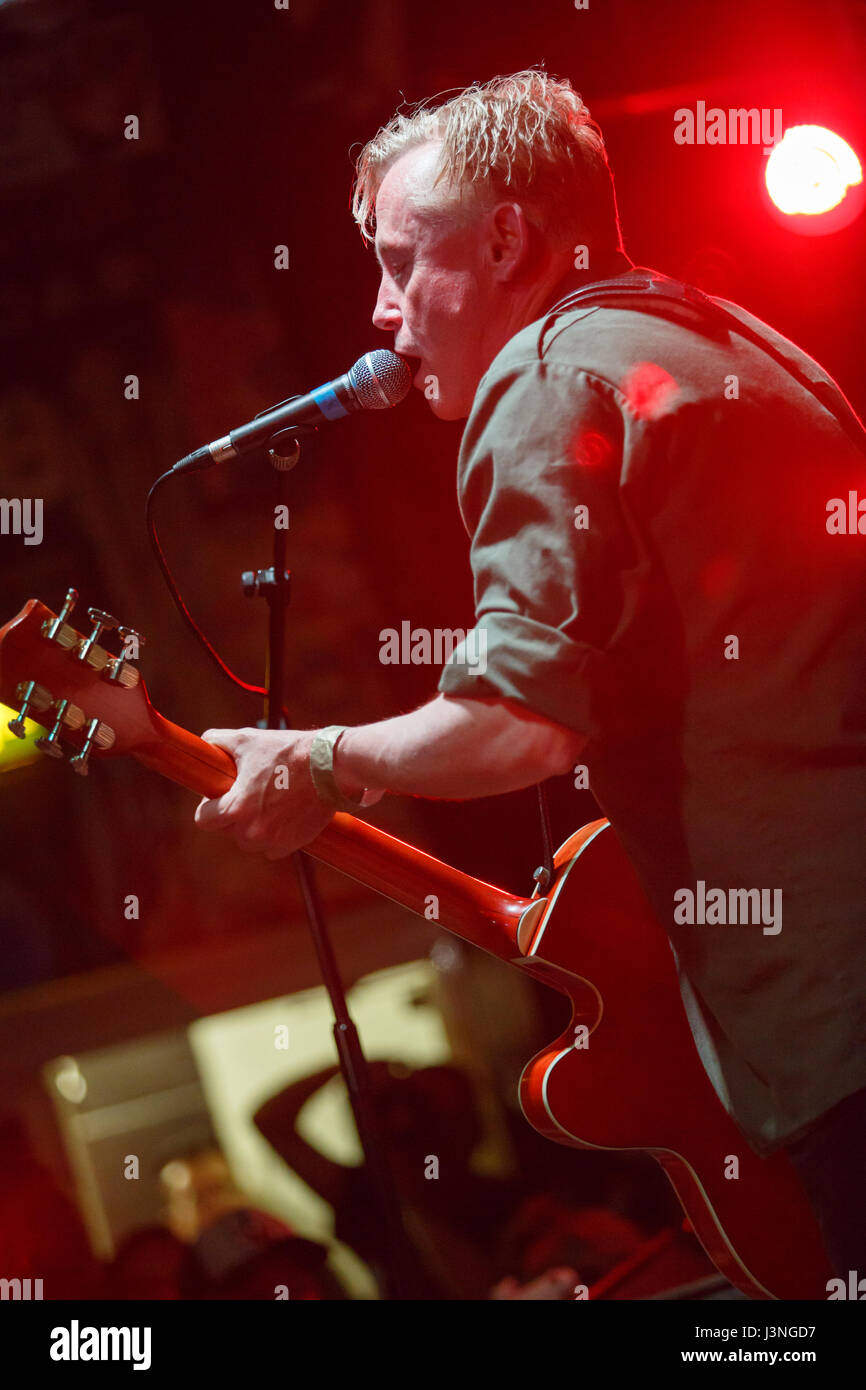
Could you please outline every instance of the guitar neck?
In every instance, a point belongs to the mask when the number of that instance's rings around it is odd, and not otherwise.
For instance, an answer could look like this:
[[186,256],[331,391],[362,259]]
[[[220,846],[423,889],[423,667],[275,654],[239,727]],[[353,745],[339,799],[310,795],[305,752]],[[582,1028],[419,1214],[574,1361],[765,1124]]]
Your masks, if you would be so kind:
[[[464,873],[382,831],[348,815],[337,813],[328,827],[305,848],[305,852],[406,908],[410,912],[440,925],[470,943],[510,962],[521,955],[517,942],[517,927],[531,900],[516,896]],[[133,754],[142,764],[190,790],[207,797],[218,797],[230,788],[236,776],[235,763],[223,749],[211,745],[152,711],[153,739],[134,749]]]

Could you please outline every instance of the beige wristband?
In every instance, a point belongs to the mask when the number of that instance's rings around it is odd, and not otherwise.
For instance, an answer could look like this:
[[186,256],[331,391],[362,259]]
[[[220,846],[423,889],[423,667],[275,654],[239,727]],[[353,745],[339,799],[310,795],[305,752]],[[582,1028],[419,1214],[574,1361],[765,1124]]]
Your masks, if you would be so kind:
[[333,769],[333,761],[337,742],[347,726],[330,726],[316,733],[311,745],[309,759],[310,772],[316,792],[322,802],[340,811],[355,812],[363,807],[365,792],[361,793],[357,800],[343,795],[336,782]]

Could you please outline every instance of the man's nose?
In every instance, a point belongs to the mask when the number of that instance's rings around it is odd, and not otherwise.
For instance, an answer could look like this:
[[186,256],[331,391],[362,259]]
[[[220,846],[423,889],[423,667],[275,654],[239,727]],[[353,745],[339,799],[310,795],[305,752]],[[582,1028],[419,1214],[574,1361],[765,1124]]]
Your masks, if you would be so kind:
[[372,319],[373,324],[377,329],[396,333],[401,325],[402,320],[397,304],[383,283],[380,287]]

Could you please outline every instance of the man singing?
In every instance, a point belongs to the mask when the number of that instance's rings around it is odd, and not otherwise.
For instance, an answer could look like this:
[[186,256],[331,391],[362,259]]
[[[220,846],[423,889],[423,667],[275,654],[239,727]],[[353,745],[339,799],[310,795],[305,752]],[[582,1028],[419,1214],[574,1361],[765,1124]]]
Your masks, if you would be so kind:
[[[440,419],[467,419],[458,460],[458,497],[470,543],[483,671],[458,648],[441,673],[438,698],[406,715],[362,727],[307,731],[209,730],[203,737],[226,748],[238,763],[238,780],[224,797],[200,803],[195,820],[275,859],[310,843],[339,809],[355,810],[389,793],[461,800],[515,790],[582,765],[670,938],[695,1039],[718,1094],[758,1154],[787,1147],[813,1202],[836,1273],[866,1272],[866,860],[866,561],[861,537],[831,525],[835,502],[866,486],[866,459],[837,416],[852,413],[837,386],[810,357],[736,306],[725,306],[820,386],[821,400],[744,332],[709,327],[691,308],[554,307],[580,286],[629,273],[602,135],[572,86],[533,69],[468,89],[439,107],[396,116],[359,155],[353,210],[365,239],[374,238],[382,278],[373,321],[418,368],[413,379]],[[736,922],[682,905],[755,888],[773,913],[763,922]],[[290,765],[290,791],[274,787],[274,764]]]

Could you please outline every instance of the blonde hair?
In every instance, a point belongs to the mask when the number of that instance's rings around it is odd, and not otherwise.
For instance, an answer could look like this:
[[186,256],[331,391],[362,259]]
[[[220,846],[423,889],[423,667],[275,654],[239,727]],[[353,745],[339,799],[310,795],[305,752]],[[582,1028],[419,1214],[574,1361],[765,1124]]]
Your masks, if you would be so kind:
[[[465,89],[436,108],[423,102],[397,114],[364,146],[357,160],[351,210],[366,244],[375,237],[375,206],[379,188],[390,166],[407,151],[432,141],[443,142],[433,187],[444,184],[448,191],[434,206],[460,218],[475,214],[479,202],[488,206],[504,197],[522,204],[529,218],[550,241],[566,244],[585,244],[597,255],[623,249],[612,175],[601,130],[568,80],[560,80],[532,68]],[[463,202],[470,194],[468,210]]]

